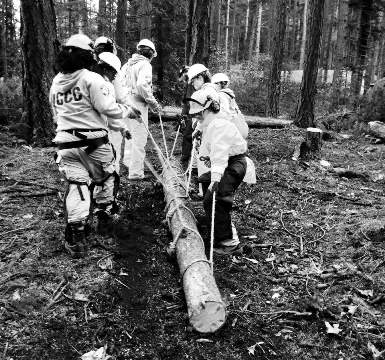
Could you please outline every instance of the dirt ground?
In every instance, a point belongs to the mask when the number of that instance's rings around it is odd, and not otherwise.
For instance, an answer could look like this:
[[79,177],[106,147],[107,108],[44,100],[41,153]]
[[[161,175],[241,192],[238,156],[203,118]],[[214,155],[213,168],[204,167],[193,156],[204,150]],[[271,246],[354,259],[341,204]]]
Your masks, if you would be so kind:
[[[298,359],[347,360],[385,358],[385,172],[383,168],[385,145],[372,143],[369,137],[337,134],[323,145],[322,156],[329,164],[315,160],[304,163],[292,160],[294,149],[303,135],[303,130],[289,129],[251,129],[249,142],[250,154],[257,167],[257,184],[250,186],[242,185],[237,194],[233,215],[245,252],[236,256],[215,256],[215,278],[227,307],[227,320],[223,328],[211,335],[197,334],[189,324],[179,271],[176,263],[168,258],[165,250],[171,239],[165,221],[162,187],[153,178],[138,184],[129,184],[123,171],[120,199],[122,210],[115,222],[116,250],[106,247],[105,239],[91,233],[92,247],[86,259],[72,260],[62,248],[64,224],[62,205],[65,184],[60,178],[53,159],[54,148],[33,148],[22,144],[3,130],[0,137],[0,359],[78,359],[83,354],[104,346],[108,355],[117,360],[129,359],[174,360]],[[166,123],[170,148],[175,133],[171,124]],[[151,124],[160,145],[159,125]],[[194,210],[202,220],[202,208],[195,203]],[[333,168],[350,169],[342,177]],[[150,158],[155,153],[149,145]]]

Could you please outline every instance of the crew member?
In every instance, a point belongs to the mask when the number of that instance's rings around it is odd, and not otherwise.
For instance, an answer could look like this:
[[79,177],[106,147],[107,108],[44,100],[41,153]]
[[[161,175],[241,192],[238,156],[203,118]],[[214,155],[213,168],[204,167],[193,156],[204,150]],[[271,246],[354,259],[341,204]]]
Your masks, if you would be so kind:
[[60,73],[55,76],[50,91],[50,101],[57,126],[56,130],[57,134],[54,140],[58,148],[57,161],[60,170],[68,180],[68,188],[64,200],[66,213],[65,248],[74,257],[81,257],[86,254],[87,246],[87,234],[86,227],[89,215],[91,199],[89,187],[93,182],[96,186],[94,193],[99,232],[112,229],[111,213],[115,199],[114,188],[115,161],[112,147],[108,139],[108,128],[107,119],[120,119],[124,117],[137,118],[139,114],[129,106],[117,104],[107,82],[98,74],[88,70],[95,65],[95,60],[92,41],[86,35],[77,34],[70,37],[58,55],[57,62]]

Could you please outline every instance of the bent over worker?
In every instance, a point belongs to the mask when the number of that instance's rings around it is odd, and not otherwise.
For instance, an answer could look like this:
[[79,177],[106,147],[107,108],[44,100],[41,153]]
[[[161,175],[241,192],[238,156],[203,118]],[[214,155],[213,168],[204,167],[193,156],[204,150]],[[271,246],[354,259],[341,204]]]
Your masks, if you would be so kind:
[[153,95],[152,86],[152,69],[151,62],[157,55],[154,44],[149,39],[142,39],[137,45],[137,51],[122,68],[123,81],[124,86],[128,88],[128,100],[141,112],[143,123],[129,123],[128,125],[133,138],[125,143],[123,163],[129,168],[129,180],[140,180],[144,178],[144,169],[145,147],[147,142],[148,112],[148,108],[157,113],[160,113],[162,108]]
[[198,181],[202,183],[204,197],[203,204],[207,218],[212,222],[211,216],[213,193],[216,193],[216,203],[214,219],[214,252],[221,254],[230,254],[239,249],[239,240],[232,228],[231,214],[235,192],[243,180],[246,173],[247,164],[246,159],[247,144],[234,124],[223,117],[220,111],[220,100],[218,92],[212,87],[204,87],[193,93],[190,101],[190,114],[197,118],[200,123],[202,131],[202,140],[199,153],[198,160],[206,163],[208,171],[199,173]]
[[92,182],[97,186],[94,192],[96,212],[98,222],[98,230],[102,232],[112,228],[111,214],[115,198],[116,189],[114,189],[115,176],[114,154],[108,139],[108,128],[107,119],[120,119],[126,116],[137,118],[137,113],[129,106],[117,104],[106,81],[100,75],[88,70],[95,64],[92,41],[85,35],[77,34],[70,37],[56,59],[60,72],[55,76],[50,91],[50,100],[57,128],[54,141],[58,147],[57,158],[59,169],[64,175],[68,182],[68,188],[64,199],[66,216],[65,247],[73,257],[81,257],[85,255],[87,247],[87,234],[86,227],[89,215],[91,199],[89,188]]

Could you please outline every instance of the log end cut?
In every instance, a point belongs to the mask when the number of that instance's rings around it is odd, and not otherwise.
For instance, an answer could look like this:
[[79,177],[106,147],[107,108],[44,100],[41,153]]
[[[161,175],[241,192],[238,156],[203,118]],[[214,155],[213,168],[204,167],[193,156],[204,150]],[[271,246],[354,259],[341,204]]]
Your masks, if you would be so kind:
[[215,302],[206,302],[204,306],[199,313],[192,314],[190,318],[190,323],[197,332],[204,333],[213,333],[223,326],[225,322],[226,318],[226,311],[225,307],[223,303]]

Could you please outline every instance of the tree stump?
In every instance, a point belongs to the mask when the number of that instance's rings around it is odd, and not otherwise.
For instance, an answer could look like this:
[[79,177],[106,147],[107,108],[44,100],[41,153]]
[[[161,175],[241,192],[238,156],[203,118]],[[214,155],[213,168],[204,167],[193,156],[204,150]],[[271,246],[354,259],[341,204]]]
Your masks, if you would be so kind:
[[300,148],[300,153],[299,157],[303,160],[309,159],[313,157],[318,155],[321,149],[322,143],[322,130],[318,128],[313,128],[309,127],[308,129],[307,127],[306,137],[305,141],[301,143]]
[[368,123],[369,127],[369,131],[371,135],[375,136],[375,137],[380,139],[385,140],[385,124],[382,122],[376,121],[372,121]]
[[163,162],[163,172],[162,174],[168,224],[173,237],[173,241],[169,247],[169,254],[173,252],[176,256],[182,278],[183,286],[188,310],[188,314],[190,323],[195,330],[201,333],[213,333],[225,324],[226,314],[226,309],[212,272],[210,264],[206,256],[204,243],[197,229],[195,217],[189,208],[186,207],[185,200],[186,191],[182,184],[185,184],[185,177],[181,166],[173,160],[170,167]]

